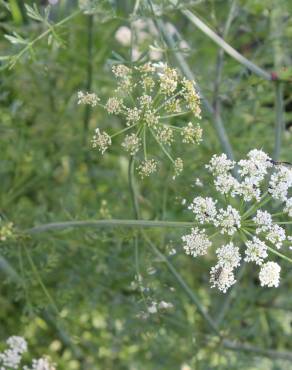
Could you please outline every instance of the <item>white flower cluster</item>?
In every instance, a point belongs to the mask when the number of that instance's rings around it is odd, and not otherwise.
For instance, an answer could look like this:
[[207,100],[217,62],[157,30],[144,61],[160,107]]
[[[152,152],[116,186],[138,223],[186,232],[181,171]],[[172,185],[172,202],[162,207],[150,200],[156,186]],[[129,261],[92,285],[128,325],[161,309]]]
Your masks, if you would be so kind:
[[[259,278],[261,286],[275,287],[279,285],[281,267],[278,263],[265,260],[269,257],[268,251],[286,258],[276,250],[283,247],[284,243],[292,241],[292,237],[285,234],[286,230],[275,221],[272,214],[261,208],[266,204],[274,199],[276,203],[283,202],[283,211],[276,215],[292,216],[292,199],[289,195],[289,190],[292,186],[292,169],[274,162],[267,154],[260,150],[254,149],[247,154],[247,159],[241,160],[237,163],[228,159],[225,154],[214,155],[206,166],[214,177],[214,183],[216,190],[225,196],[225,207],[219,207],[219,200],[208,197],[196,196],[188,207],[193,212],[197,223],[208,226],[208,231],[214,229],[214,236],[219,233],[226,235],[230,242],[216,249],[217,264],[211,268],[210,277],[211,286],[215,287],[224,292],[235,283],[234,269],[240,265],[241,260],[254,263],[260,267]],[[212,244],[205,228],[193,227],[190,234],[182,236],[183,246],[185,253],[194,257],[205,255]],[[244,257],[240,256],[239,245],[244,245],[243,251]],[[237,178],[232,175],[231,171],[236,169],[239,175]]]
[[174,307],[172,303],[168,302],[162,300],[162,301],[159,302],[153,301],[151,303],[147,308],[148,313],[151,314],[155,314],[159,312],[159,311],[163,311],[171,309]]
[[18,368],[22,358],[23,353],[27,351],[27,344],[25,340],[21,337],[17,336],[13,336],[9,338],[6,342],[9,348],[7,349],[2,353],[0,353],[0,362],[1,366],[5,369],[5,367],[9,368],[16,369]]
[[[27,344],[26,340],[22,337],[18,336],[12,336],[7,339],[6,344],[7,342],[8,348],[4,352],[0,353],[0,370],[16,369],[20,369],[20,365],[22,360],[23,353],[27,352]],[[56,370],[55,366],[52,365],[47,358],[43,357],[44,358],[34,359],[33,358],[31,367],[25,366],[21,369],[26,370]]]
[[111,146],[113,137],[127,133],[122,143],[122,148],[132,156],[141,154],[144,158],[138,172],[145,177],[154,172],[147,169],[141,171],[141,167],[150,163],[147,154],[147,143],[149,139],[156,142],[173,164],[175,178],[183,169],[183,162],[181,158],[175,160],[171,154],[171,147],[176,138],[183,144],[199,144],[202,140],[202,130],[199,124],[190,122],[182,127],[177,125],[174,120],[181,115],[192,115],[197,120],[201,118],[200,99],[193,82],[181,77],[176,69],[171,68],[163,63],[147,63],[143,65],[131,68],[125,65],[113,65],[112,71],[116,79],[117,86],[114,96],[109,97],[105,104],[99,103],[100,99],[93,93],[78,92],[78,104],[86,104],[102,106],[108,114],[119,116],[124,123],[124,127],[111,135],[97,128],[92,140],[92,146],[99,149],[102,154]]
[[201,230],[197,228],[193,229],[192,227],[191,233],[182,237],[183,242],[185,242],[184,249],[186,253],[186,254],[191,255],[195,257],[200,255],[204,255],[207,253],[207,249],[211,246],[212,243],[209,240],[205,232],[205,229]]

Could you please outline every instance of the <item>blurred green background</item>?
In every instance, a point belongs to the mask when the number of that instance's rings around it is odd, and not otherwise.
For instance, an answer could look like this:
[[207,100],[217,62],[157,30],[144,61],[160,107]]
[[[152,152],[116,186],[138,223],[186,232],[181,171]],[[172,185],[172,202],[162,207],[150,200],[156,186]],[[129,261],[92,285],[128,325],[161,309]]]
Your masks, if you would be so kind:
[[[212,256],[193,260],[182,252],[179,229],[146,229],[148,236],[173,264],[214,320],[218,320],[220,331],[233,340],[243,342],[263,351],[258,353],[243,349],[231,350],[216,337],[196,307],[171,273],[164,261],[157,257],[136,229],[71,229],[41,234],[21,240],[0,243],[0,338],[4,348],[4,340],[11,335],[21,335],[28,339],[31,358],[48,354],[60,369],[129,369],[133,370],[214,369],[292,369],[292,363],[279,357],[269,350],[291,352],[291,270],[288,263],[282,261],[281,284],[277,289],[261,289],[252,266],[247,266],[226,304],[226,296],[209,287],[209,269],[214,260]],[[1,58],[0,123],[0,210],[2,219],[11,221],[19,231],[44,223],[61,221],[112,218],[133,219],[133,213],[128,183],[128,155],[120,150],[119,138],[104,156],[91,148],[90,141],[95,128],[122,127],[122,123],[98,108],[91,109],[77,105],[77,90],[90,90],[105,98],[111,94],[114,84],[110,66],[113,61],[129,61],[130,49],[117,41],[115,35],[120,26],[128,26],[134,6],[134,1],[81,1],[81,12],[77,1],[61,0],[50,9],[49,21],[53,28],[28,16],[22,0],[2,1],[0,3],[1,56],[17,55],[26,44],[12,44],[3,36],[15,32],[24,39],[33,40],[49,29],[48,35],[35,42],[28,52],[23,54],[12,68],[6,68],[8,59]],[[139,50],[147,60],[150,50],[158,50],[170,65],[177,66],[174,51],[179,50],[189,65],[204,96],[219,111],[236,159],[240,158],[253,148],[262,149],[272,155],[275,144],[275,83],[258,77],[229,56],[221,56],[219,47],[183,16],[181,9],[188,8],[243,55],[268,72],[290,76],[292,49],[292,4],[289,0],[203,1],[153,1],[162,20],[174,25],[188,45],[182,51],[176,38],[176,49],[170,49],[161,34],[149,33]],[[189,201],[197,194],[210,194],[212,189],[195,187],[195,179],[199,177],[208,185],[204,165],[213,154],[224,151],[218,139],[214,117],[202,104],[203,141],[200,146],[174,147],[185,161],[185,171],[176,180],[172,181],[172,169],[161,155],[163,165],[155,175],[142,181],[137,179],[141,217],[147,219],[190,221],[191,217],[182,204],[182,199]],[[281,160],[292,162],[292,98],[291,83],[283,82],[282,101],[285,113],[280,155]],[[143,318],[146,303],[162,300],[173,303],[173,309]],[[153,17],[148,1],[141,1],[135,19],[147,20]],[[137,281],[137,263],[142,277],[143,295]],[[47,1],[36,1],[39,10],[43,15]],[[92,5],[92,14],[84,14],[84,5]],[[58,26],[53,26],[75,12],[75,16]],[[223,32],[230,16],[229,34]],[[220,72],[222,81],[215,85]]]

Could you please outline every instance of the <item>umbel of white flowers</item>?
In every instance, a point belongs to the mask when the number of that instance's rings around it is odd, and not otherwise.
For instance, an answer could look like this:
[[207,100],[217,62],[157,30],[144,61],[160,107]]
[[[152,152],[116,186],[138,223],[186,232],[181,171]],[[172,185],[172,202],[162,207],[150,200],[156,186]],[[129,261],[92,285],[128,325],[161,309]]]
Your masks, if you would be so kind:
[[[214,187],[221,196],[217,200],[210,197],[196,196],[188,207],[194,214],[196,222],[204,227],[195,226],[190,233],[182,237],[184,244],[183,248],[187,254],[195,257],[206,254],[212,245],[211,239],[216,235],[223,234],[227,242],[216,249],[217,264],[211,268],[210,277],[211,286],[225,292],[236,282],[234,271],[243,261],[253,263],[259,266],[259,279],[261,286],[272,287],[279,287],[281,266],[276,262],[267,260],[273,254],[289,259],[278,251],[284,245],[292,241],[292,237],[287,235],[287,230],[281,226],[288,224],[287,218],[292,217],[292,199],[289,195],[289,190],[292,186],[292,168],[282,164],[273,162],[271,158],[261,150],[254,149],[249,152],[246,159],[241,160],[237,163],[228,159],[225,154],[214,155],[206,167],[214,177]],[[262,208],[270,202],[273,209],[277,208],[277,213],[272,214]],[[235,178],[230,172],[236,168],[240,178]]]
[[137,169],[142,178],[150,175],[157,170],[157,160],[149,157],[147,141],[151,140],[155,142],[173,165],[175,178],[183,169],[183,162],[180,157],[174,158],[171,153],[171,146],[177,139],[183,144],[199,144],[202,139],[202,129],[198,123],[194,124],[191,122],[181,125],[182,121],[178,121],[179,116],[190,116],[197,120],[201,118],[200,98],[194,86],[194,82],[180,76],[177,70],[169,67],[165,63],[147,64],[130,68],[124,65],[115,65],[111,68],[118,84],[113,96],[109,97],[105,104],[101,103],[99,97],[93,93],[78,92],[78,104],[87,104],[93,107],[100,106],[106,110],[108,114],[119,116],[125,125],[121,130],[112,134],[101,130],[100,127],[96,128],[92,141],[92,146],[104,154],[112,144],[113,137],[125,134],[121,147],[132,156],[139,155],[142,159]]
[[37,359],[33,359],[31,366],[21,366],[22,357],[25,352],[27,352],[28,348],[26,340],[22,337],[18,336],[12,336],[7,339],[6,343],[8,347],[4,352],[0,353],[0,370],[16,369],[21,370],[19,369],[26,370],[56,370],[56,367],[50,363],[48,359],[44,357]]

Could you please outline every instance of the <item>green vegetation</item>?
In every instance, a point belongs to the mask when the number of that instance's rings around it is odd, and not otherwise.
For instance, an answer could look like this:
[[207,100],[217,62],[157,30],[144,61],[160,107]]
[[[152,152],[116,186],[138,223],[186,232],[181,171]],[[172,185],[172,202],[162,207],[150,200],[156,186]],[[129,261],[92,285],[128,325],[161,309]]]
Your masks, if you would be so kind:
[[[292,3],[288,0],[182,0],[110,0],[50,1],[0,0],[0,68],[1,78],[0,105],[0,280],[0,352],[6,348],[5,340],[12,335],[24,336],[30,346],[25,361],[47,355],[59,370],[131,370],[288,369],[292,368],[291,333],[292,306],[291,295],[291,253],[288,242],[270,258],[281,265],[281,280],[278,288],[260,287],[257,265],[243,263],[236,273],[237,282],[225,294],[210,287],[210,267],[216,264],[215,249],[224,243],[224,236],[218,233],[212,238],[213,246],[207,255],[194,258],[185,254],[181,237],[194,223],[194,215],[186,208],[196,196],[216,196],[206,165],[214,154],[226,153],[230,159],[241,160],[251,149],[262,149],[275,161],[292,162],[292,17]],[[155,63],[161,61],[176,69],[180,79],[193,80],[201,100],[201,120],[190,113],[167,116],[168,123],[179,131],[191,121],[203,129],[202,139],[186,144],[176,138],[169,147],[156,139],[161,134],[145,124],[138,128],[141,139],[141,151],[132,156],[123,147],[123,136],[116,135],[104,155],[91,146],[96,127],[113,135],[126,127],[124,117],[109,114],[99,103],[95,106],[78,104],[78,91],[96,93],[102,103],[114,95],[116,80],[111,69],[116,63],[136,68],[151,60]],[[158,162],[157,171],[148,177],[140,178],[137,168],[146,154]],[[291,218],[281,212],[278,223],[291,235]],[[174,179],[174,159],[183,159],[183,171]],[[276,213],[276,203],[270,202],[266,208]],[[247,219],[244,238],[248,237],[251,225]]]

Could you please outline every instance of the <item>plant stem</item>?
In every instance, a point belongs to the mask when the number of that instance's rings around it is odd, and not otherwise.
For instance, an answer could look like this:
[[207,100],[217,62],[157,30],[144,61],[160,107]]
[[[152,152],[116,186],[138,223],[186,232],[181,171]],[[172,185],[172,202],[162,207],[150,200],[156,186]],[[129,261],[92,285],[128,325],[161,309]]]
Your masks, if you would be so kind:
[[150,240],[143,230],[142,233],[146,241],[152,250],[167,266],[170,271],[176,279],[177,281],[184,290],[186,293],[190,298],[197,308],[202,317],[204,318],[213,332],[220,337],[221,337],[221,335],[218,329],[216,324],[213,320],[205,310],[195,293],[192,290],[187,284],[181,276],[176,270],[172,263],[158,250],[154,243]]
[[150,131],[155,140],[161,148],[162,150],[171,162],[174,164],[174,160],[168,152],[164,146],[158,139],[154,133],[152,129],[150,129]]
[[212,106],[202,93],[198,85],[195,81],[194,75],[184,57],[178,50],[174,50],[175,44],[172,37],[166,29],[164,24],[162,20],[158,19],[156,21],[157,27],[163,36],[167,44],[171,49],[182,72],[188,79],[194,81],[194,85],[199,94],[206,109],[213,119],[214,125],[217,132],[220,143],[223,149],[227,155],[230,159],[234,160],[233,151],[222,120],[220,114],[215,112]]
[[198,28],[206,35],[212,40],[228,54],[234,59],[254,73],[260,77],[271,82],[272,78],[271,74],[259,67],[238,52],[220,37],[199,18],[189,10],[182,10],[181,12]]
[[284,109],[283,92],[283,84],[279,82],[275,82],[275,115],[276,113],[275,122],[275,140],[273,158],[276,162],[279,159],[281,147],[282,138],[282,134],[284,126],[284,117],[283,113]]
[[36,279],[37,280],[49,302],[57,315],[59,316],[60,314],[59,310],[51,296],[42,280],[37,268],[35,265],[33,260],[29,252],[25,246],[24,248],[25,252],[30,265],[31,265],[32,271],[34,272]]
[[128,175],[129,189],[132,202],[133,206],[133,210],[135,219],[139,219],[139,212],[140,214],[139,207],[138,200],[137,200],[135,188],[134,179],[133,172],[134,174],[134,156],[130,156],[128,171]]
[[49,231],[60,230],[71,228],[79,228],[90,227],[95,228],[110,227],[108,228],[117,227],[135,227],[150,228],[154,227],[165,228],[190,228],[195,226],[196,224],[192,222],[177,222],[173,221],[139,220],[134,220],[126,219],[128,220],[114,219],[108,219],[104,220],[95,220],[73,221],[57,222],[45,224],[38,226],[36,226],[30,229],[26,230],[26,233],[31,234],[37,234]]
[[[87,72],[86,91],[91,92],[92,85],[93,65],[93,22],[94,20],[93,15],[89,15],[87,19],[87,38],[88,36],[87,43]],[[85,144],[87,139],[88,129],[91,113],[92,109],[90,105],[88,103],[85,107],[84,116],[83,138],[83,144]]]
[[224,339],[222,343],[223,346],[228,349],[234,351],[239,351],[249,353],[253,353],[256,355],[258,355],[270,358],[273,360],[278,359],[292,361],[292,356],[291,352],[278,351],[270,349],[266,349],[257,347],[243,343],[239,343],[237,342]]
[[274,254],[291,263],[292,263],[292,259],[286,256],[274,249],[268,246],[268,250]]
[[[24,54],[30,50],[35,44],[46,36],[51,33],[51,27],[50,27],[33,40],[28,43],[19,53],[13,56],[11,56],[11,61],[8,65],[10,70],[11,69],[12,69]],[[54,25],[53,28],[56,28],[62,25],[75,17],[81,13],[81,11],[79,10],[75,12],[66,17]]]

